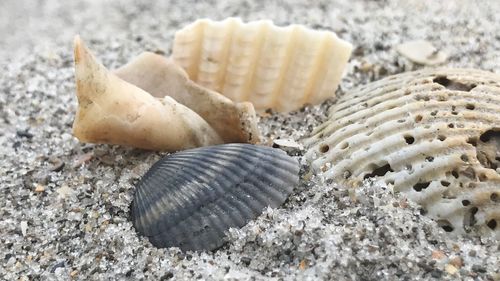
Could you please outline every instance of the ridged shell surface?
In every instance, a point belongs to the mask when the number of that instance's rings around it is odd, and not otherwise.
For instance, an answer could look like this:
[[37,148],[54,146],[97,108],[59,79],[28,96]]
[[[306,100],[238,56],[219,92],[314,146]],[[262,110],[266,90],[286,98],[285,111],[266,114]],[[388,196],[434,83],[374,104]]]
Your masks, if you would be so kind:
[[220,22],[205,19],[197,21],[178,31],[175,35],[172,55],[175,61],[185,69],[191,79],[203,86],[221,93],[235,101],[251,101],[258,110],[270,108],[282,111],[296,110],[307,103],[316,104],[334,95],[351,53],[352,45],[338,38],[334,32],[312,30],[300,25],[292,25],[285,27],[279,27],[267,20],[244,23],[239,19],[229,18]]
[[231,227],[241,227],[262,213],[267,206],[277,207],[282,204],[298,182],[299,163],[280,150],[267,147],[245,144],[227,144],[223,145],[192,149],[169,155],[154,164],[138,183],[132,207],[132,218],[134,226],[139,233],[148,237],[151,243],[157,247],[178,247],[184,250],[212,250],[222,246],[226,232]]
[[316,171],[323,172],[326,177],[354,186],[360,185],[364,179],[372,179],[386,184],[422,205],[424,210],[448,232],[468,232],[474,228],[482,233],[493,233],[500,238],[500,75],[473,69],[438,69],[413,72],[397,75],[360,87],[343,96],[331,109],[328,121],[315,130],[312,137],[306,140],[307,151],[306,156]]

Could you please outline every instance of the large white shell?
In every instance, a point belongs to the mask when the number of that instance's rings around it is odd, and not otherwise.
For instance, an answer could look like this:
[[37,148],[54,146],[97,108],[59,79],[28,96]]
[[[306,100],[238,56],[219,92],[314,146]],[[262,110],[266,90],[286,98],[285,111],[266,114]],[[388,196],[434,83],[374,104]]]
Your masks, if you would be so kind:
[[285,27],[279,27],[267,20],[244,23],[239,19],[229,18],[220,22],[203,19],[197,21],[175,33],[172,58],[185,69],[191,79],[203,86],[221,93],[235,101],[251,101],[257,110],[271,108],[282,111],[288,111],[296,109],[307,103],[316,104],[334,95],[352,50],[351,44],[338,38],[334,32],[312,30],[300,25],[292,25]]
[[345,95],[332,107],[329,120],[317,129],[306,143],[309,149],[306,155],[315,170],[324,172],[325,176],[350,185],[359,185],[366,177],[385,183],[417,202],[448,231],[461,232],[468,231],[473,227],[500,235],[500,76],[489,72],[469,69],[440,69],[411,72],[389,77],[359,88]]

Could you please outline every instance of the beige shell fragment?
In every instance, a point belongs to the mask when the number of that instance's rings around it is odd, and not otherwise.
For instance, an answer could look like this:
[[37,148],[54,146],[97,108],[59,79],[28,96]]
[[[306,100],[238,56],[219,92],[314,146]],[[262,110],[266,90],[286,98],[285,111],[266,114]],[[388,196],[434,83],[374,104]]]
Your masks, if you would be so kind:
[[244,23],[238,18],[230,18],[219,22],[203,19],[195,22],[175,33],[172,58],[185,69],[191,79],[203,86],[221,93],[235,101],[251,101],[257,110],[271,108],[281,111],[295,110],[307,103],[316,104],[334,96],[352,50],[351,44],[338,38],[334,32],[312,30],[300,25],[292,25],[285,27],[279,27],[267,20]]
[[152,53],[144,53],[132,62],[113,73],[108,70],[96,60],[80,39],[76,36],[74,53],[75,57],[75,74],[79,106],[73,126],[73,134],[83,142],[118,144],[153,150],[175,151],[195,147],[212,145],[228,142],[258,142],[259,134],[256,124],[255,111],[250,103],[235,104],[222,95],[201,87],[190,81],[184,71],[170,60]]
[[346,94],[331,108],[329,120],[314,131],[313,136],[305,141],[308,150],[306,156],[314,170],[323,172],[326,178],[335,179],[348,185],[357,186],[366,178],[389,186],[420,204],[446,231],[469,232],[473,227],[482,232],[493,232],[500,238],[500,75],[474,69],[438,69],[405,73],[387,78],[361,87]]
[[399,53],[414,62],[425,65],[436,65],[444,63],[447,59],[447,55],[443,52],[435,48],[432,44],[427,41],[423,40],[415,40],[398,45],[396,49]]

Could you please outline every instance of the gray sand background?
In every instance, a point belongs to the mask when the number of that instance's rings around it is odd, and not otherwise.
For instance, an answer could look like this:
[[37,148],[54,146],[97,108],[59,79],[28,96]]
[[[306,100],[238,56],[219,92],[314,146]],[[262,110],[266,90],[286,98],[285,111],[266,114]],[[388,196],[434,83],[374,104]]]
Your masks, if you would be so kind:
[[[7,280],[260,280],[430,280],[500,280],[500,246],[498,240],[473,234],[466,237],[454,237],[444,231],[428,218],[421,215],[418,206],[381,187],[369,185],[353,191],[315,176],[302,182],[281,209],[270,209],[243,228],[230,230],[227,245],[215,252],[183,253],[176,249],[155,249],[146,239],[137,236],[128,218],[129,207],[138,178],[164,154],[110,145],[82,144],[70,134],[76,107],[75,89],[73,77],[72,37],[79,33],[101,61],[110,68],[116,68],[145,50],[169,53],[174,31],[198,18],[207,17],[218,20],[237,15],[245,20],[271,19],[280,25],[299,23],[312,27],[332,30],[355,46],[346,75],[337,94],[341,95],[346,89],[393,74],[422,68],[396,53],[395,45],[414,39],[425,39],[449,55],[447,66],[471,67],[500,72],[500,1],[370,1],[348,0],[324,1],[96,1],[36,1],[2,0],[0,6],[0,280]],[[261,118],[260,126],[267,144],[277,137],[300,140],[325,119],[326,110],[333,100],[288,114],[273,114]]]

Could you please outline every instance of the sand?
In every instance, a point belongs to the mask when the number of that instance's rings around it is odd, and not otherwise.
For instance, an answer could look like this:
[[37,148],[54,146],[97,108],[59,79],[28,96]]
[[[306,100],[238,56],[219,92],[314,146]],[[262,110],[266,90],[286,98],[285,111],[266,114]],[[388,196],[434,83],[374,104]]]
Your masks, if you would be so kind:
[[[177,249],[155,249],[145,238],[137,236],[128,217],[135,184],[143,173],[164,154],[110,145],[82,144],[70,134],[76,108],[75,87],[73,78],[72,37],[78,33],[106,66],[116,68],[145,50],[169,54],[174,31],[198,18],[207,17],[218,20],[237,15],[245,20],[272,19],[278,24],[300,23],[312,27],[332,30],[356,47],[337,95],[341,95],[348,89],[396,73],[423,68],[403,57],[396,51],[396,45],[415,39],[427,40],[449,56],[444,66],[472,67],[500,73],[500,4],[495,1],[481,1],[480,5],[466,1],[360,1],[354,0],[316,1],[312,4],[301,1],[175,1],[169,2],[133,1],[23,1],[5,0],[0,3],[0,270],[0,280],[194,280],[325,280],[427,280],[431,279],[500,280],[500,244],[495,238],[475,235],[453,236],[442,230],[435,222],[420,214],[419,206],[380,186],[367,185],[356,190],[349,190],[333,182],[325,182],[320,176],[304,177],[292,196],[279,209],[269,209],[242,229],[231,229],[224,247],[214,252],[184,253]],[[279,137],[299,141],[326,118],[326,110],[335,101],[331,100],[317,106],[310,106],[288,114],[272,113],[261,118],[260,125],[266,144]],[[299,150],[296,157],[302,161],[304,174],[308,166]]]

